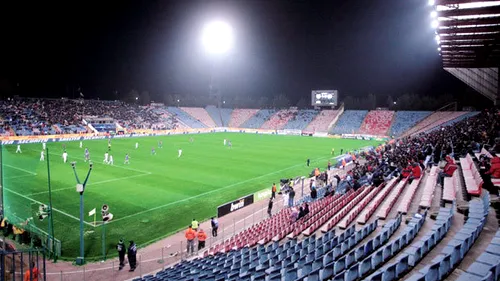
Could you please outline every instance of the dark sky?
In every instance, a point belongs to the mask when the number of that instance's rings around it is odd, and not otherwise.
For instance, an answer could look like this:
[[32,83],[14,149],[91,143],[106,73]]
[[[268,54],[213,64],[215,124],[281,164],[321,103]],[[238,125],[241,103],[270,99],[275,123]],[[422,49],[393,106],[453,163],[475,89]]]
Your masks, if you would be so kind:
[[[309,98],[311,89],[338,89],[341,95],[361,96],[370,93],[397,96],[405,92],[437,95],[446,93],[458,96],[471,93],[464,84],[442,70],[429,17],[430,11],[424,0],[276,1],[199,1],[183,0],[177,1],[67,1],[55,4],[50,1],[41,1],[38,5],[20,3],[2,4],[2,32],[0,66],[0,80],[20,85],[17,91],[30,96],[71,96],[72,87],[82,86],[86,97],[110,98],[114,90],[125,93],[134,88],[140,91],[148,90],[154,99],[172,93],[206,94],[212,65],[225,95],[247,95],[251,96],[285,94],[294,102],[301,97]],[[236,38],[234,50],[225,57],[214,60],[203,51],[200,40],[203,23],[214,19],[223,19],[233,26]]]

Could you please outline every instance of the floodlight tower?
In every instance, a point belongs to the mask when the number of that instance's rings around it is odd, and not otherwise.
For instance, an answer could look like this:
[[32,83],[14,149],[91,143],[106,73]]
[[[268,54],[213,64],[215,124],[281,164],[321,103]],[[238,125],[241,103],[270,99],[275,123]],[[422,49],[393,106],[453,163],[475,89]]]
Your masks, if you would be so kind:
[[76,190],[80,195],[80,255],[76,260],[76,264],[78,265],[82,265],[85,263],[84,256],[84,200],[83,196],[85,189],[86,184],[88,180],[93,167],[93,165],[91,161],[89,164],[89,169],[85,179],[83,183],[80,182],[78,175],[76,171],[76,162],[72,162],[71,164],[74,172],[77,184],[76,185]]
[[231,26],[227,23],[222,21],[215,21],[208,23],[204,26],[202,34],[202,43],[205,49],[205,50],[212,60],[211,64],[209,87],[209,95],[217,98],[218,106],[221,107],[221,95],[218,87],[214,86],[214,80],[215,64],[221,61],[224,56],[232,49],[234,40],[233,37],[233,30]]

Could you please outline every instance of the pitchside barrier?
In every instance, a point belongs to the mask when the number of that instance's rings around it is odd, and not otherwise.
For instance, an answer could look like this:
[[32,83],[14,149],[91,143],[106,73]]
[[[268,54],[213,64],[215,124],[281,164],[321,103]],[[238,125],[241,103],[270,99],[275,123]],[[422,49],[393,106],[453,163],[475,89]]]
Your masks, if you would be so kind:
[[157,131],[149,130],[138,130],[129,133],[110,135],[106,133],[104,134],[73,134],[51,135],[21,136],[0,136],[1,144],[5,145],[20,144],[36,143],[51,142],[70,141],[93,140],[113,138],[121,138],[138,137],[151,136],[174,135],[190,134],[213,133],[223,132],[236,133],[263,134],[292,135],[301,136],[299,135],[318,137],[327,137],[353,139],[370,140],[385,141],[389,139],[387,136],[381,136],[354,134],[330,135],[324,132],[309,132],[298,130],[275,130],[249,129],[222,127],[218,127],[216,128],[211,128],[176,130],[161,130]]
[[254,194],[250,194],[234,201],[221,205],[217,207],[217,217],[221,217],[238,210],[243,208],[254,203]]

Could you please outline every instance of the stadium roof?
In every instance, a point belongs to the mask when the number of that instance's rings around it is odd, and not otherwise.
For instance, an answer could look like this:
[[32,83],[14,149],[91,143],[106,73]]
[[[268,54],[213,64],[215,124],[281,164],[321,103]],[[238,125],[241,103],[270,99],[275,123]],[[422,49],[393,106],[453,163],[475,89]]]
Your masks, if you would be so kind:
[[481,1],[475,0],[427,0],[433,8],[431,12],[432,26],[435,30],[435,38],[439,54],[442,58],[443,68],[491,100],[497,103],[498,95],[498,67],[500,63],[500,1],[485,0]]

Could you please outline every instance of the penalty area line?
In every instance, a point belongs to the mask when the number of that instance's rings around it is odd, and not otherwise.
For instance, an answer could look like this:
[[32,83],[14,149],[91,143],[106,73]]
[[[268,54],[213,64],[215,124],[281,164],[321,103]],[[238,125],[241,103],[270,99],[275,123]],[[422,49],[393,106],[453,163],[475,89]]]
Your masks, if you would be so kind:
[[[143,174],[135,175],[124,177],[119,178],[111,179],[95,182],[90,182],[90,183],[85,186],[88,186],[98,185],[100,184],[112,182],[124,180],[133,178],[138,177],[150,175],[153,173],[146,173],[148,174]],[[71,186],[71,187],[60,188],[56,189],[52,189],[51,192],[63,191],[64,190],[73,189],[77,188],[75,186]],[[48,191],[41,191],[43,192],[38,192],[30,194],[30,196],[48,193]]]
[[5,166],[18,170],[28,173],[34,176],[38,174],[18,167],[12,166],[8,164],[5,164],[4,162],[3,166]]
[[[109,224],[114,223],[132,217],[146,213],[160,209],[173,205],[184,202],[210,194],[216,192],[236,186],[256,180],[262,178],[272,175],[280,173],[284,171],[288,170],[305,165],[306,164],[298,164],[289,167],[266,174],[235,183],[216,189],[190,197],[179,200],[149,209],[142,211],[113,220],[107,223]],[[327,157],[321,157],[316,159],[313,159],[314,162],[319,160],[329,158]]]
[[[4,187],[4,190],[6,190],[21,197],[41,205],[44,204],[46,204],[41,202],[26,196],[19,193],[10,189]],[[80,219],[74,216],[63,211],[54,208],[51,209],[61,214],[76,220],[79,221],[80,221]],[[90,226],[95,227],[94,225],[88,222],[84,221],[85,224]]]

